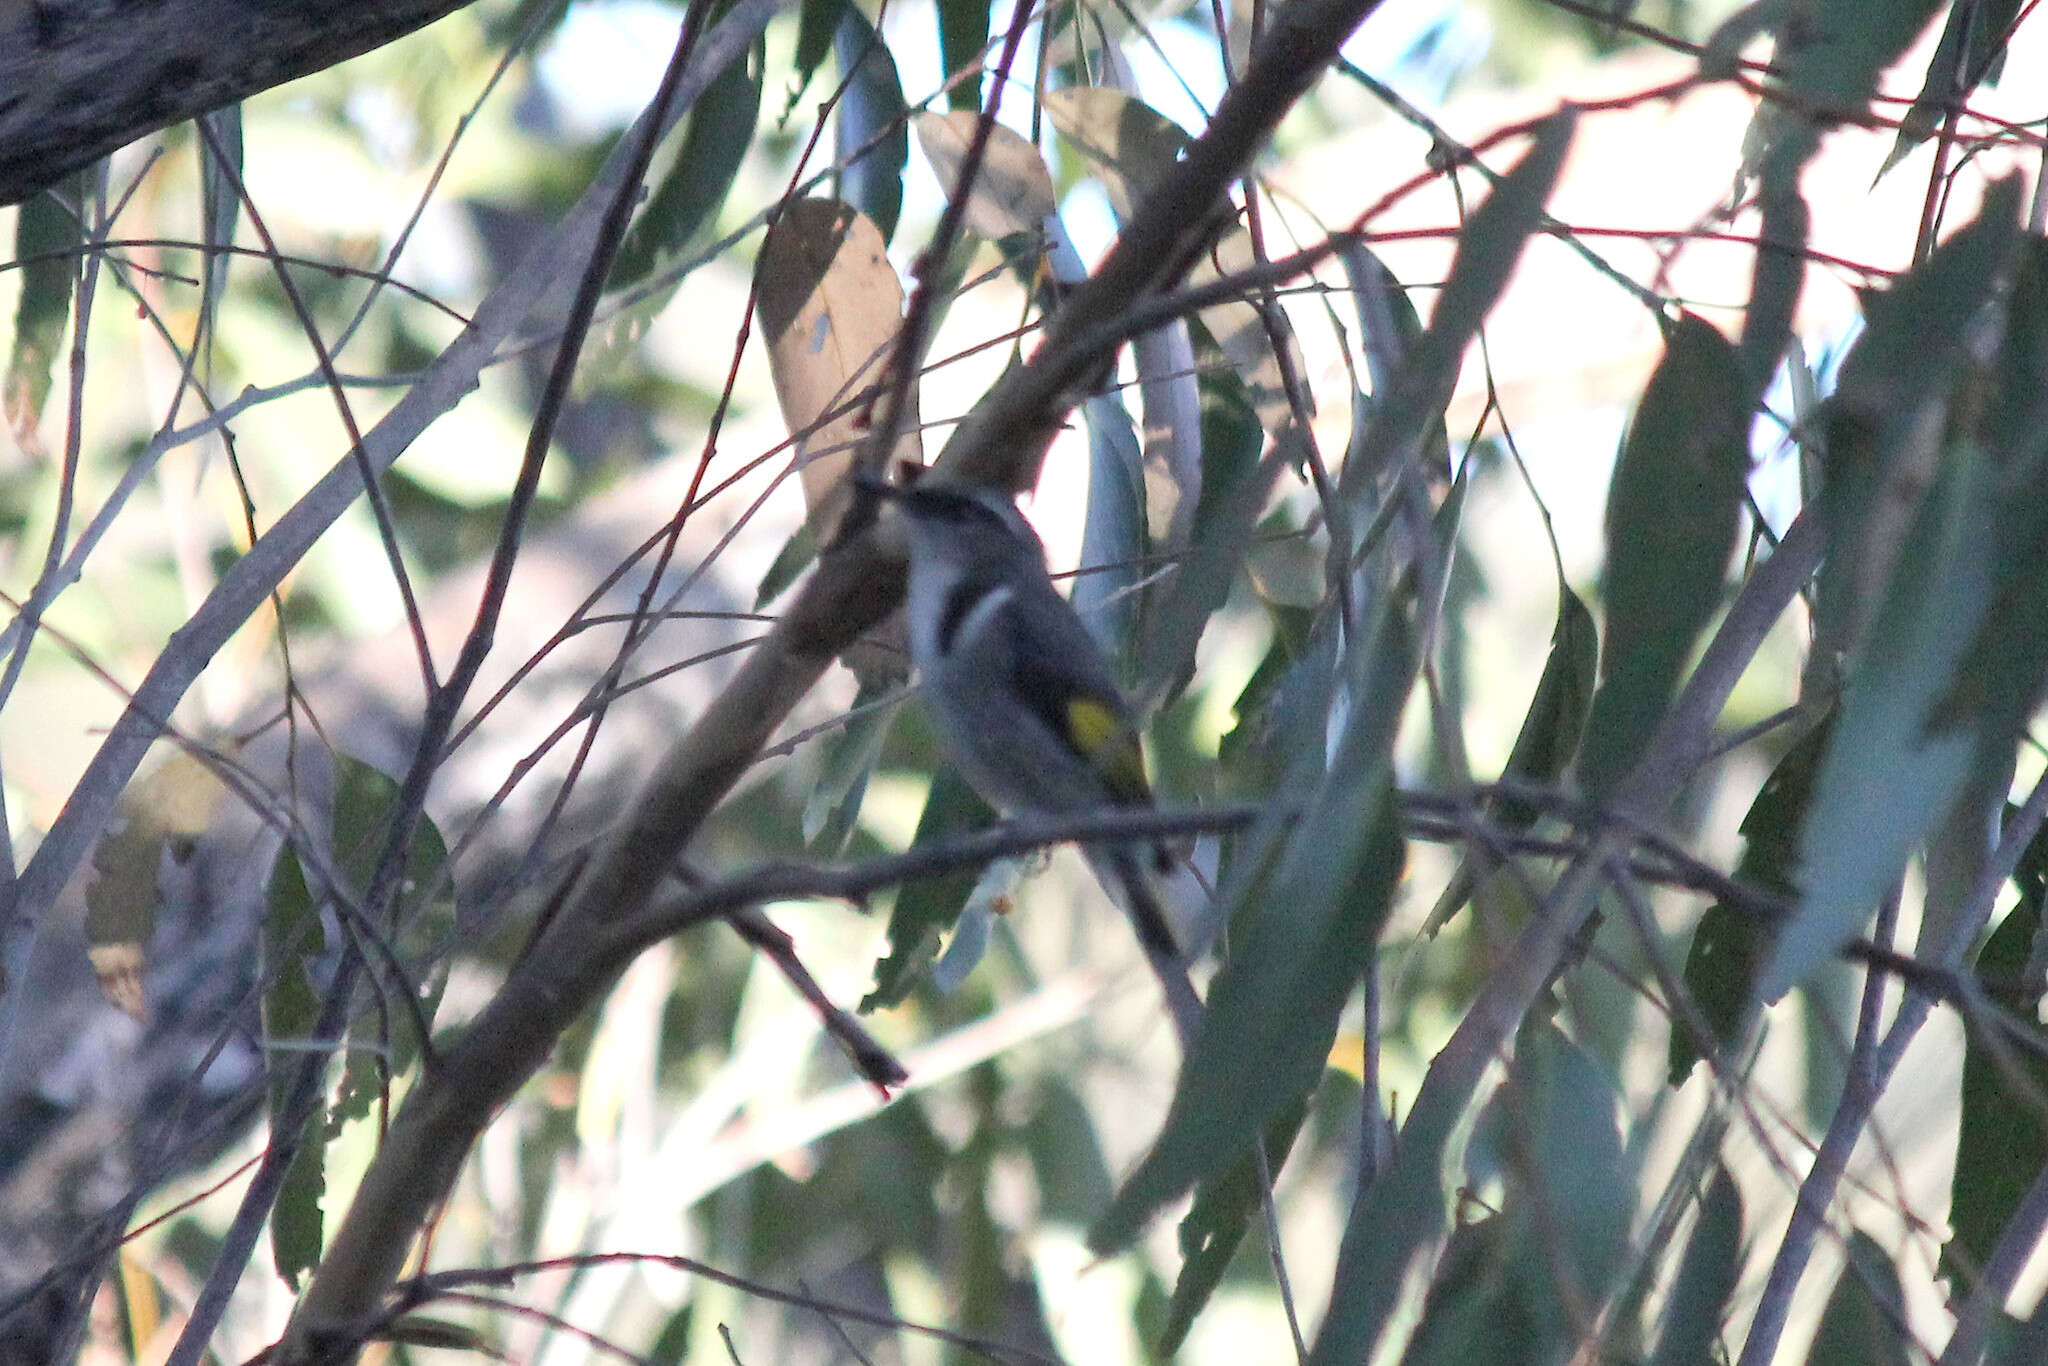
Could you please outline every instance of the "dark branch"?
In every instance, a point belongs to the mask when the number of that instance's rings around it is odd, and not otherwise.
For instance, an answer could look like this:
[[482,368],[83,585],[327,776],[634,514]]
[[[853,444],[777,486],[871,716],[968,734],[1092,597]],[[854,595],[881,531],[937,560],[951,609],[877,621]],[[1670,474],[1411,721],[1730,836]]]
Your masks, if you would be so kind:
[[143,136],[382,46],[462,7],[468,0],[353,0],[345,5],[313,0],[162,0],[147,4],[112,3],[108,0],[0,0],[0,206],[19,202],[76,170]]

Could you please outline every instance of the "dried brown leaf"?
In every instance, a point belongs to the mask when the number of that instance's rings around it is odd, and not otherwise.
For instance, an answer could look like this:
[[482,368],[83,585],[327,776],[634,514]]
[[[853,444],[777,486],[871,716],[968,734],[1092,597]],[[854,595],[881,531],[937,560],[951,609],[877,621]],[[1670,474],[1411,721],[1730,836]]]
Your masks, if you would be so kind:
[[[764,243],[758,265],[759,303],[775,390],[787,425],[795,437],[810,526],[820,544],[830,544],[851,495],[844,477],[868,430],[902,321],[903,291],[876,226],[847,204],[829,198],[793,202],[781,215]],[[922,464],[914,384],[893,455],[898,462]]]

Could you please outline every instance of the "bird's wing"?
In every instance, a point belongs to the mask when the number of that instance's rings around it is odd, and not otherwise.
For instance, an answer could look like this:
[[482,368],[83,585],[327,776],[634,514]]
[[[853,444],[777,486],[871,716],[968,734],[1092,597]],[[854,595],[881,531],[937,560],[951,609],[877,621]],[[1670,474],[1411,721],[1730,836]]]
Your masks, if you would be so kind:
[[1099,646],[1069,604],[1047,582],[1042,596],[1028,606],[1016,597],[1006,602],[989,624],[990,631],[1003,633],[1011,644],[1009,659],[1015,691],[1059,739],[1090,763],[1103,778],[1114,800],[1139,804],[1150,799],[1136,723],[1100,655]]

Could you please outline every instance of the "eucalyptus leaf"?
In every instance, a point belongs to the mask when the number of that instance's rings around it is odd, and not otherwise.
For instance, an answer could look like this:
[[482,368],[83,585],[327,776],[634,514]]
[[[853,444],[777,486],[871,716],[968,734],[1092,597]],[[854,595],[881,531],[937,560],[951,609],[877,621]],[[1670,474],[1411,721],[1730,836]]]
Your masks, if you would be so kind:
[[240,102],[200,116],[200,122],[211,136],[201,136],[197,142],[201,167],[203,256],[200,305],[202,334],[212,343],[215,314],[224,293],[232,259],[225,249],[233,246],[242,208],[241,193],[244,165],[243,116]]
[[1316,1084],[1336,1036],[1339,1013],[1356,989],[1390,905],[1405,853],[1392,804],[1391,747],[1413,677],[1415,646],[1401,613],[1382,611],[1372,638],[1354,643],[1344,664],[1357,702],[1320,778],[1309,778],[1322,755],[1299,755],[1290,790],[1304,792],[1302,810],[1275,814],[1261,824],[1267,855],[1241,863],[1221,894],[1235,929],[1231,956],[1210,986],[1205,1017],[1193,1041],[1161,1135],[1089,1235],[1099,1252],[1124,1247],[1157,1209],[1238,1158],[1269,1123]]
[[895,683],[866,680],[858,691],[849,716],[825,746],[822,770],[806,797],[801,822],[805,841],[814,855],[828,860],[842,855],[856,823],[867,786],[901,704],[902,696]]
[[851,7],[850,0],[800,0],[798,36],[793,61],[793,77],[784,114],[784,119],[812,82],[818,68],[832,51],[834,36],[838,30],[845,11]]
[[1907,1366],[1915,1360],[1911,1336],[1901,1330],[1908,1321],[1898,1271],[1894,1261],[1870,1235],[1859,1229],[1852,1232],[1847,1246],[1848,1262],[1827,1303],[1807,1359],[1810,1366]]
[[677,259],[723,202],[752,143],[762,98],[766,54],[765,43],[758,41],[751,50],[721,69],[692,107],[685,132],[665,173],[659,178],[618,249],[608,286],[620,290],[640,283],[659,268]]
[[1649,1366],[1702,1366],[1714,1360],[1742,1263],[1743,1206],[1739,1190],[1723,1163],[1716,1162],[1664,1307],[1661,1334]]
[[1863,114],[1882,75],[1924,30],[1942,0],[1803,0],[1799,3],[1748,7],[1727,23],[1731,29],[1752,12],[1761,13],[1777,39],[1772,61],[1776,82],[1790,98],[1763,102],[1750,136],[1752,165],[1767,183],[1789,184],[1817,146],[1822,131]]
[[1250,1220],[1263,1207],[1266,1177],[1278,1173],[1299,1132],[1308,1110],[1305,1100],[1277,1114],[1263,1137],[1263,1173],[1259,1153],[1249,1149],[1232,1165],[1198,1184],[1191,1208],[1178,1227],[1183,1263],[1173,1290],[1165,1324],[1157,1338],[1156,1349],[1161,1356],[1170,1356],[1181,1347],[1197,1316],[1209,1302],[1235,1256]]
[[1821,501],[1831,528],[1832,548],[1817,580],[1816,654],[1845,657],[1856,649],[1943,452],[1942,406],[1973,362],[1972,335],[1982,329],[1998,285],[2012,267],[2017,247],[2018,183],[2011,179],[1992,185],[1980,216],[1951,236],[1928,260],[1881,292],[1864,296],[1866,325],[1840,367],[1834,392],[1825,404]]
[[[1560,584],[1558,614],[1545,664],[1516,740],[1502,771],[1503,778],[1538,784],[1549,784],[1562,775],[1576,753],[1596,686],[1599,651],[1598,631],[1591,614],[1580,597],[1567,586]],[[1505,796],[1496,807],[1497,818],[1512,828],[1526,828],[1540,812],[1530,803]]]
[[1545,204],[1561,172],[1576,124],[1570,111],[1551,116],[1536,127],[1532,145],[1470,217],[1460,235],[1457,253],[1424,333],[1410,347],[1384,397],[1376,397],[1372,422],[1348,456],[1339,486],[1354,499],[1357,484],[1375,477],[1394,453],[1421,449],[1422,437],[1440,417],[1454,389],[1466,350],[1504,289],[1528,241],[1543,223]]
[[[1742,1037],[1753,1014],[1756,980],[1777,927],[1759,919],[1753,910],[1717,900],[1704,914],[1694,933],[1683,971],[1683,982],[1698,1012],[1719,1046],[1727,1049]],[[1830,720],[1824,719],[1799,738],[1780,759],[1760,789],[1739,829],[1747,843],[1736,869],[1736,881],[1791,902],[1795,895],[1799,835],[1830,732]],[[1693,1034],[1675,1022],[1668,1043],[1669,1083],[1681,1085],[1701,1055]]]
[[1901,122],[1895,143],[1878,174],[1880,178],[1899,164],[1918,145],[1934,135],[1948,107],[1965,104],[1981,84],[1996,81],[2003,67],[2009,43],[2023,0],[1960,0],[1952,5],[1941,37],[1929,61],[1922,87]]
[[817,558],[818,548],[816,537],[807,522],[798,526],[790,535],[764,574],[756,589],[752,610],[758,613],[763,611],[797,581]]
[[[1519,1033],[1506,1083],[1494,1093],[1477,1124],[1470,1152],[1498,1161],[1505,1188],[1501,1211],[1512,1219],[1502,1250],[1506,1294],[1523,1302],[1534,1337],[1522,1345],[1523,1361],[1538,1362],[1560,1355],[1578,1330],[1554,1289],[1560,1275],[1595,1303],[1603,1301],[1621,1268],[1637,1182],[1615,1119],[1615,1087],[1589,1053],[1547,1021],[1531,1019]],[[1477,1185],[1479,1173],[1469,1173],[1468,1184]]]
[[1600,684],[1588,720],[1577,775],[1588,795],[1602,797],[1635,765],[1670,702],[1699,635],[1720,603],[1739,526],[1748,470],[1746,393],[1734,350],[1710,324],[1688,314],[1668,332],[1666,349],[1625,438],[1610,485],[1606,522],[1607,559],[1603,583],[1607,621]]
[[[988,240],[1003,241],[1019,236],[1038,237],[1058,208],[1050,172],[1036,146],[1026,137],[999,123],[991,125],[968,197],[966,227]],[[982,119],[974,112],[957,110],[947,114],[923,113],[911,120],[921,149],[949,200],[961,192],[960,180]]]
[[[451,967],[457,908],[446,875],[448,848],[436,824],[423,817],[418,823],[404,857],[392,920],[375,928],[386,937],[398,962],[410,972],[411,1005],[372,1013],[378,1035],[347,1054],[338,1095],[328,1119],[327,1135],[336,1135],[347,1122],[366,1117],[393,1077],[405,1074],[422,1055],[425,1044],[416,1021],[431,1027]],[[399,782],[373,765],[346,754],[336,754],[331,843],[334,873],[343,880],[345,894],[358,901],[368,888],[385,847],[401,794]]]
[[[0,401],[8,426],[24,449],[37,450],[33,435],[51,387],[54,364],[62,346],[79,266],[78,249],[83,241],[83,228],[74,211],[62,203],[53,189],[32,197],[18,208],[13,256],[22,263],[20,292],[16,305],[13,340]],[[80,182],[75,176],[65,186],[75,191]]]
[[[829,545],[853,496],[846,474],[865,445],[880,387],[886,378],[901,328],[904,293],[876,224],[849,204],[830,199],[806,198],[785,205],[764,241],[756,268],[759,311],[778,403],[798,451],[798,471],[814,543]],[[922,464],[915,386],[911,386],[896,447],[880,459],[910,465]]]
[[908,111],[893,55],[871,22],[851,3],[844,6],[833,40],[835,57],[846,82],[835,120],[835,148],[839,174],[839,195],[873,222],[885,243],[892,239],[900,213],[909,142]]
[[[263,921],[262,956],[266,988],[262,1005],[270,1112],[273,1127],[279,1122],[306,1055],[292,1045],[311,1041],[320,1012],[320,996],[313,983],[313,964],[328,947],[317,900],[295,851],[287,846],[274,867],[268,890],[268,913]],[[270,1217],[273,1256],[278,1275],[296,1291],[300,1276],[318,1264],[323,1240],[325,1126],[318,1106],[310,1112]]]
[[[888,926],[889,953],[876,965],[874,986],[859,1005],[862,1012],[900,1004],[935,960],[941,936],[954,924],[979,880],[973,868],[964,868],[907,883],[899,891]],[[913,843],[925,843],[983,827],[993,819],[993,813],[953,769],[942,766],[934,776]]]
[[[160,878],[166,857],[181,862],[191,857],[196,843],[212,828],[228,789],[213,765],[191,751],[178,749],[122,794],[116,818],[94,849],[84,894],[86,947],[105,999],[139,1021],[146,1017],[148,1006],[142,988],[161,895]],[[232,762],[239,748],[229,743],[214,756],[221,762]]]
[[1223,605],[1241,569],[1246,546],[1279,472],[1275,464],[1259,460],[1265,437],[1240,380],[1226,367],[1210,368],[1218,353],[1198,336],[1197,353],[1201,363],[1203,473],[1189,550],[1147,606],[1136,678],[1143,711],[1148,713],[1179,692],[1193,672],[1196,649],[1210,619]]
[[[943,73],[950,76],[976,66],[983,60],[988,43],[990,24],[989,0],[939,0],[936,6]],[[969,79],[953,84],[948,91],[948,106],[955,111],[979,111],[981,80]]]
[[2012,1038],[2005,1030],[2036,1031],[2044,983],[2029,979],[2028,970],[2041,929],[2044,894],[2048,894],[2048,840],[2038,834],[2023,855],[2014,878],[2020,897],[1977,954],[1975,968],[1992,1010],[2005,1014],[2004,1026],[1973,1011],[1966,1013],[1959,1133],[1951,1184],[1950,1239],[1943,1247],[1942,1266],[1959,1292],[1972,1283],[2032,1186],[2048,1168],[2048,1122],[2044,1122],[2039,1099],[2048,1092],[2048,1065],[2039,1052]]
[[1119,396],[1097,394],[1082,405],[1090,447],[1089,484],[1080,567],[1071,592],[1071,601],[1110,661],[1129,660],[1139,601],[1136,590],[1144,574],[1146,544],[1142,455],[1133,423]]
[[1489,1215],[1461,1224],[1452,1231],[1430,1281],[1416,1332],[1402,1359],[1403,1366],[1519,1366],[1535,1358],[1539,1337],[1524,1298],[1504,1292],[1504,1270],[1515,1221],[1503,1215]]

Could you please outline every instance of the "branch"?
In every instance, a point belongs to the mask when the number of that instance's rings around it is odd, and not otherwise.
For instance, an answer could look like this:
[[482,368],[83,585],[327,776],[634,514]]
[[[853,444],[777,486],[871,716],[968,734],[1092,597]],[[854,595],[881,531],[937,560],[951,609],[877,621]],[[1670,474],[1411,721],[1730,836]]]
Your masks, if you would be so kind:
[[463,7],[469,0],[233,0],[161,0],[141,5],[0,0],[0,207],[22,201],[66,175],[145,135],[375,49]]
[[1318,1344],[1318,1361],[1360,1359],[1368,1355],[1388,1324],[1402,1289],[1400,1278],[1366,1277],[1361,1267],[1411,1269],[1433,1257],[1444,1232],[1438,1210],[1427,1200],[1400,1201],[1398,1193],[1427,1178],[1410,1175],[1440,1161],[1474,1095],[1594,913],[1611,862],[1625,857],[1636,830],[1657,823],[1711,747],[1712,727],[1749,658],[1818,564],[1827,536],[1811,510],[1801,514],[1773,554],[1746,581],[1697,667],[1657,729],[1647,753],[1608,800],[1613,822],[1595,831],[1474,1001],[1422,1081],[1402,1131],[1403,1144],[1392,1168],[1354,1202],[1339,1256],[1335,1285],[1359,1288],[1338,1314],[1334,1308]]
[[[483,1126],[548,1054],[557,1036],[601,995],[645,942],[635,931],[665,876],[718,803],[753,762],[784,718],[843,650],[900,604],[903,584],[902,546],[871,525],[827,550],[789,608],[699,720],[660,761],[618,828],[579,874],[557,913],[478,1020],[409,1094],[293,1320],[280,1354],[283,1361],[341,1360],[354,1355],[351,1327],[372,1318],[402,1267],[407,1248],[446,1193]],[[938,463],[941,477],[1013,487],[1028,480],[1086,376],[1103,364],[1109,352],[1078,348],[1072,341],[1180,278],[1206,239],[1206,225],[1187,205],[1214,203],[1243,172],[1277,125],[1378,0],[1295,0],[1282,11],[1205,133],[1140,207],[1098,271],[1061,309],[1038,356],[999,381],[962,423]]]
[[[121,793],[194,679],[362,492],[362,466],[349,452],[233,565],[150,667],[17,882],[0,901],[0,940],[9,962],[18,965],[33,946],[34,913],[54,900],[111,818]],[[391,411],[362,436],[361,451],[372,469],[387,469],[420,433],[477,386],[479,376],[556,281],[578,269],[625,174],[634,139],[628,136],[556,230],[535,246],[477,309],[469,326],[450,344]],[[707,38],[669,117],[678,119],[717,71],[740,54],[787,0],[741,0]],[[0,997],[0,1058],[8,1054],[20,992]]]

